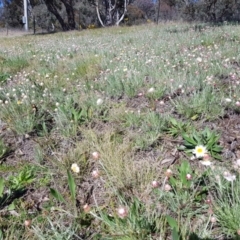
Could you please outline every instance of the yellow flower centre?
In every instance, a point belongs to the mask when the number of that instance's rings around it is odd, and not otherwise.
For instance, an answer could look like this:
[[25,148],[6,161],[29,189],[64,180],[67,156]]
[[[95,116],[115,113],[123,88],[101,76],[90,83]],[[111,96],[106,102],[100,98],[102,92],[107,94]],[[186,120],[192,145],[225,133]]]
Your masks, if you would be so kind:
[[198,148],[197,151],[198,153],[202,153],[203,151],[203,149],[202,148]]

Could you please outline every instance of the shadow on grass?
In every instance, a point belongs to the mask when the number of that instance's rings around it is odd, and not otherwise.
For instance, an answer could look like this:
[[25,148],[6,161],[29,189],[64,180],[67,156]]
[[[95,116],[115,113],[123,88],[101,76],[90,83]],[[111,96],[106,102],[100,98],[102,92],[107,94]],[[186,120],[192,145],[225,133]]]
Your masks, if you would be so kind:
[[46,31],[41,31],[43,32],[36,32],[32,34],[36,36],[45,35],[53,35],[59,32],[64,32],[62,31],[48,31],[50,32]]
[[0,210],[7,206],[9,206],[14,200],[23,196],[24,196],[27,191],[27,189],[17,189],[19,190],[15,190],[9,193],[5,193],[1,198],[0,196]]

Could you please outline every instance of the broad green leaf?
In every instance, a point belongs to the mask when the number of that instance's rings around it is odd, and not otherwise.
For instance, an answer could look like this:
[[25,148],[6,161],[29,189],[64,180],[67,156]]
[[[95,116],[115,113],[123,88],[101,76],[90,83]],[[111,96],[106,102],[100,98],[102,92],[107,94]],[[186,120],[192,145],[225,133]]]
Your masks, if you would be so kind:
[[8,207],[9,212],[10,211],[15,209],[15,205],[13,201]]
[[[182,145],[177,148],[180,150],[185,150],[186,148],[186,147]],[[192,145],[191,144],[191,146],[192,146]]]
[[178,232],[175,227],[174,229],[173,227],[172,232],[172,240],[180,240],[180,237]]
[[167,215],[166,218],[168,223],[172,229],[175,229],[173,228],[178,229],[178,225],[177,221],[173,218],[171,216]]
[[172,125],[177,126],[178,125],[176,119],[172,118],[171,117],[170,121]]
[[0,230],[0,240],[3,240],[3,233],[1,229]]
[[194,149],[193,148],[197,145],[197,143],[193,144],[186,141],[184,141],[184,143],[185,147],[190,148]]
[[221,155],[212,153],[213,158],[220,160],[222,160],[222,159]]
[[193,133],[193,138],[196,140],[197,144],[201,144],[202,141],[201,140],[197,134],[198,133]]
[[0,197],[2,197],[4,188],[4,179],[2,178],[0,178]]
[[197,145],[197,142],[189,136],[187,134],[183,133],[182,135],[183,139],[192,144],[193,145]]
[[171,176],[169,180],[169,181],[172,186],[176,186],[176,179]]
[[69,172],[71,171],[67,171],[68,179],[68,183],[71,195],[72,201],[75,201],[76,191],[76,185],[73,177],[71,173]]
[[191,120],[193,120],[194,121],[198,119],[199,117],[199,115],[197,114],[193,116],[192,115]]
[[216,145],[216,142],[214,138],[212,138],[207,142],[207,146],[210,150],[212,148],[215,143]]
[[220,146],[214,146],[211,150],[215,152],[220,152],[224,149]]
[[53,197],[57,200],[61,202],[65,202],[65,201],[62,195],[56,190],[52,188],[50,188],[50,192]]

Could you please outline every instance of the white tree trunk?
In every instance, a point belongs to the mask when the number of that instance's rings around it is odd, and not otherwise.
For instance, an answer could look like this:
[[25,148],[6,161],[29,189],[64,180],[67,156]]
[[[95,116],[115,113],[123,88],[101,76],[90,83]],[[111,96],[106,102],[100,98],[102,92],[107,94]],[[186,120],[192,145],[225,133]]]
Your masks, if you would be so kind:
[[96,8],[97,16],[99,21],[102,26],[102,27],[106,27],[105,26],[101,18],[99,11],[99,2],[100,1],[96,0],[95,5],[96,3]]
[[[113,5],[112,6],[111,0],[108,0],[108,6],[105,13],[106,15],[106,24],[104,24],[101,18],[100,12],[99,9],[99,0],[96,0],[95,3],[97,15],[99,21],[102,26],[102,27],[106,27],[106,25],[116,25],[118,26],[119,24],[123,19],[127,11],[127,7],[129,0],[124,0],[124,8],[123,13],[120,18],[119,16],[119,11],[117,8],[117,0],[115,0]],[[113,16],[115,11],[116,11],[116,18]],[[115,23],[114,21],[115,19]]]

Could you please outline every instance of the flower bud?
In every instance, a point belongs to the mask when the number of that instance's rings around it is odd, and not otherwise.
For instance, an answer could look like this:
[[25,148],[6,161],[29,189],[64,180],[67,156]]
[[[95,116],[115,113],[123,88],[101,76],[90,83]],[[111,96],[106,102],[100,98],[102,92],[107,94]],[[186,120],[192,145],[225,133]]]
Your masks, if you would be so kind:
[[98,160],[100,156],[101,155],[97,152],[93,152],[92,155],[92,156],[94,160]]
[[210,219],[211,224],[212,223],[216,223],[217,220],[213,215]]
[[211,199],[207,198],[209,199],[207,199],[204,201],[208,204],[211,204],[212,203]]
[[165,184],[164,186],[164,190],[168,192],[169,191],[172,189],[170,185],[169,184]]
[[128,214],[128,212],[126,208],[124,207],[120,207],[117,209],[117,213],[120,218],[125,218]]
[[168,177],[172,176],[172,170],[171,169],[167,169],[165,173],[165,176]]
[[31,220],[27,219],[29,220],[25,220],[24,223],[25,227],[30,227],[31,223]]
[[187,180],[191,180],[192,178],[191,174],[187,174],[186,177]]
[[97,178],[101,175],[100,174],[99,170],[93,170],[92,172],[92,176],[93,178]]
[[91,207],[87,204],[86,203],[83,207],[83,209],[85,213],[89,213],[91,211]]
[[203,160],[210,160],[211,158],[211,156],[207,153],[205,153],[203,157]]
[[152,182],[152,187],[155,188],[159,187],[159,183],[155,180],[153,181]]

